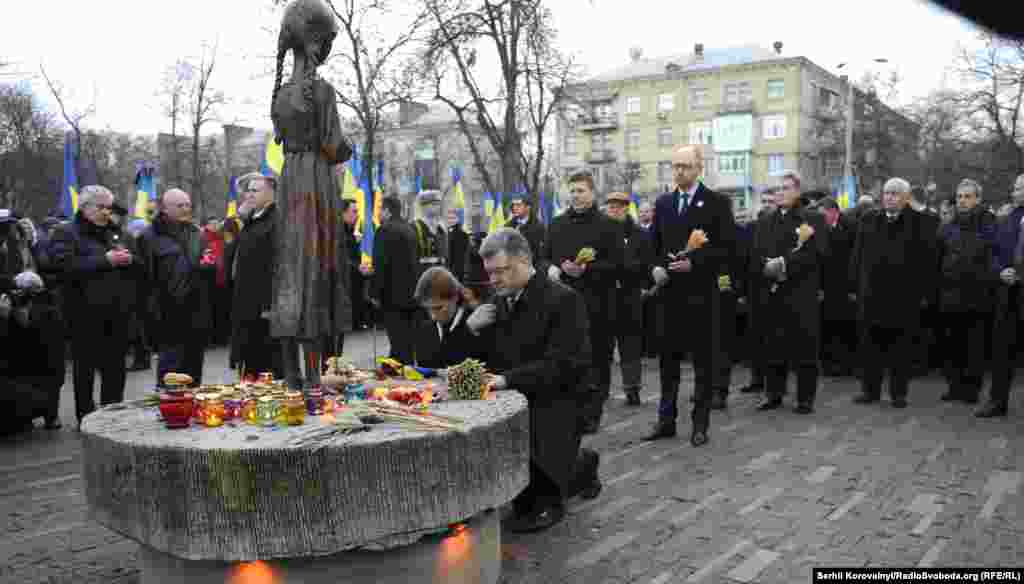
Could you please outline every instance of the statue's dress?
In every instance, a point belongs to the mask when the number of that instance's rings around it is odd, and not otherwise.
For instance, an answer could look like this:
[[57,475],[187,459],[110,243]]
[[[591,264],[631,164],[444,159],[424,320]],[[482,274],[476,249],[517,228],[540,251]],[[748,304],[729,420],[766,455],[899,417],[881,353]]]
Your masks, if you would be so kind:
[[342,232],[339,189],[335,166],[351,157],[351,148],[342,136],[333,87],[321,79],[313,81],[313,108],[304,98],[301,84],[292,82],[282,85],[272,108],[283,140],[284,162],[281,180],[277,190],[277,227],[278,241],[274,268],[270,328],[272,337],[315,340],[350,331],[352,327],[352,310],[349,292],[349,255]]

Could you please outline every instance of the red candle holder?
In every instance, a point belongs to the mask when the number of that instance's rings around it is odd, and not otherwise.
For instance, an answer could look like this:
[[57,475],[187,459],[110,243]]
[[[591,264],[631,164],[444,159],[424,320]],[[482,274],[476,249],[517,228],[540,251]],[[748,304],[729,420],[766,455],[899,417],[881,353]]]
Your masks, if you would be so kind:
[[160,394],[160,402],[159,409],[165,423],[168,428],[184,428],[189,426],[193,411],[193,401],[194,397],[192,393],[185,391],[168,391]]

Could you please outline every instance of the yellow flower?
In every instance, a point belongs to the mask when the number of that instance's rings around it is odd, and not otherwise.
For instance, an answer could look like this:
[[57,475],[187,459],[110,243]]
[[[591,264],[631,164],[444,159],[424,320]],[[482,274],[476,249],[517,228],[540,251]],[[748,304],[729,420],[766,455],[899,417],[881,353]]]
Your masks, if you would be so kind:
[[580,250],[575,260],[575,263],[580,264],[586,264],[592,262],[596,257],[596,252],[593,248],[589,247],[585,247]]
[[732,289],[731,284],[731,279],[729,275],[721,275],[718,279],[718,284],[720,291],[727,291]]
[[798,237],[799,243],[805,243],[815,232],[813,227],[806,223],[802,223],[796,230]]
[[705,245],[708,241],[708,237],[704,231],[699,229],[695,229],[691,233],[688,240],[686,248],[687,252],[699,249]]

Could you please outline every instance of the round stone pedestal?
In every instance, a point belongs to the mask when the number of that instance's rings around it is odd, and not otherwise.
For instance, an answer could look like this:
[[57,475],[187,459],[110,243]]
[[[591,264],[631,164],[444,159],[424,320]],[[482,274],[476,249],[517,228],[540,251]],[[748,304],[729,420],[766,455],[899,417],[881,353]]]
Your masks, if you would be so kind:
[[500,520],[498,511],[488,511],[471,519],[460,529],[437,535],[429,535],[408,546],[380,551],[350,551],[327,556],[237,563],[203,560],[184,560],[156,550],[146,545],[140,545],[139,561],[141,572],[140,584],[317,584],[483,584],[496,584],[500,575]]

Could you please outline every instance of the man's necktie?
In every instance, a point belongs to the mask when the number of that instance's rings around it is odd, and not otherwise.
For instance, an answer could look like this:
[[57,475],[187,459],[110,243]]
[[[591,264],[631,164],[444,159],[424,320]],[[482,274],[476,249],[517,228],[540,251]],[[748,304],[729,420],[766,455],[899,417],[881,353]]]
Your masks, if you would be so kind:
[[683,191],[680,195],[680,202],[678,211],[682,215],[685,211],[688,204],[689,194]]

